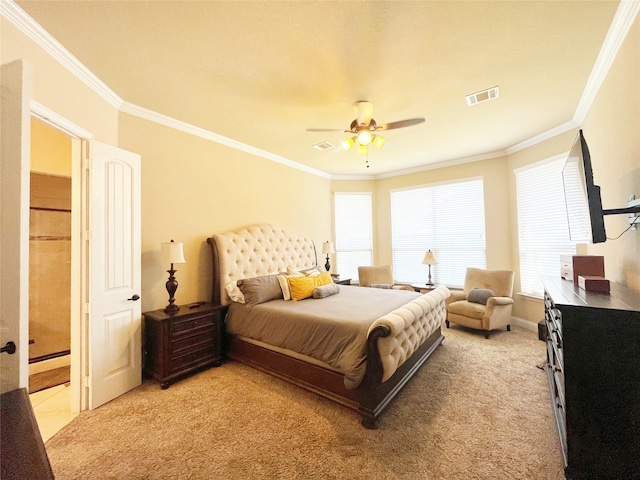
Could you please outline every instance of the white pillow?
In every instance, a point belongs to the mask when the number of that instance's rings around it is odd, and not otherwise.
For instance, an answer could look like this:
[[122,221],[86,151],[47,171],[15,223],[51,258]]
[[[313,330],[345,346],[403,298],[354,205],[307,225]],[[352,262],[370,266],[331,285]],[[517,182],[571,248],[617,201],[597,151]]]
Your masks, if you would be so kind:
[[245,303],[245,299],[243,294],[237,285],[237,281],[233,281],[228,283],[225,288],[231,300],[240,303]]
[[313,266],[307,267],[303,269],[297,270],[291,268],[287,268],[287,274],[290,276],[295,276],[299,277],[301,276],[314,277],[319,275],[322,273],[317,266]]
[[[278,275],[277,278],[280,285],[280,287],[282,291],[284,300],[286,301],[291,300],[291,295],[289,283],[287,275]],[[301,276],[303,275],[299,275],[297,276]]]

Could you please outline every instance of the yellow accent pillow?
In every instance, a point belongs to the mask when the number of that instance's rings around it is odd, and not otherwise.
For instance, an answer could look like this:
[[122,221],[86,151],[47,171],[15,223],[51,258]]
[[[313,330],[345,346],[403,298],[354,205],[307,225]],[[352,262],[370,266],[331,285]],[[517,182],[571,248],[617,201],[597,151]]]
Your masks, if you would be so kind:
[[332,283],[334,283],[329,272],[325,272],[314,277],[288,277],[291,296],[292,301],[298,301],[312,296],[314,288]]

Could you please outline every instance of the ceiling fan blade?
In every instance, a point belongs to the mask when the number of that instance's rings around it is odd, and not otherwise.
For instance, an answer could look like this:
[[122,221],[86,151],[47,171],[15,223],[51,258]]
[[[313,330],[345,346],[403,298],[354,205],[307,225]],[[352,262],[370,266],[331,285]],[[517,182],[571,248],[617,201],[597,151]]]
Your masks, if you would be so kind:
[[341,128],[336,129],[330,128],[307,128],[306,131],[309,132],[344,132],[344,129],[339,129]]
[[357,113],[357,119],[358,125],[369,125],[373,114],[373,107],[372,103],[365,101],[356,101]]
[[377,130],[388,130],[406,127],[411,126],[425,122],[425,118],[414,118],[412,119],[408,119],[389,123],[385,124],[378,125]]

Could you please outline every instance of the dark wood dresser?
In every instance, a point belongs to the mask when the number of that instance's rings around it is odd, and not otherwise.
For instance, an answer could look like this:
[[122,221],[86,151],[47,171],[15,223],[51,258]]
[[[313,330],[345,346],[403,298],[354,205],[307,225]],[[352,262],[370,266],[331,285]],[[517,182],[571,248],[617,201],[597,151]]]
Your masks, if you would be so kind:
[[144,372],[160,381],[162,389],[166,389],[176,379],[194,371],[210,366],[220,366],[222,361],[222,335],[223,321],[222,317],[223,307],[207,303],[196,306],[181,306],[176,312],[166,313],[163,309],[144,313]]
[[547,335],[547,361],[546,370],[549,382],[553,410],[558,428],[567,479],[623,479],[640,478],[640,294],[612,282],[610,295],[583,291],[573,281],[546,275],[543,279],[545,291],[545,320]]

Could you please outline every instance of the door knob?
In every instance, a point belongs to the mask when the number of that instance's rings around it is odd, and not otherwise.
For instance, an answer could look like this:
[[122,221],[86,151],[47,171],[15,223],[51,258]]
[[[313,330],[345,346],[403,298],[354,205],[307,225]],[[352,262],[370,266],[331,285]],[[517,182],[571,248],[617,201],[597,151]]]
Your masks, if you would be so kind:
[[12,341],[8,341],[4,347],[0,348],[0,353],[6,352],[6,353],[10,354],[14,354],[16,350],[16,346],[14,342]]
[[136,301],[140,299],[140,296],[136,294],[135,293],[132,297],[127,299],[129,301]]

